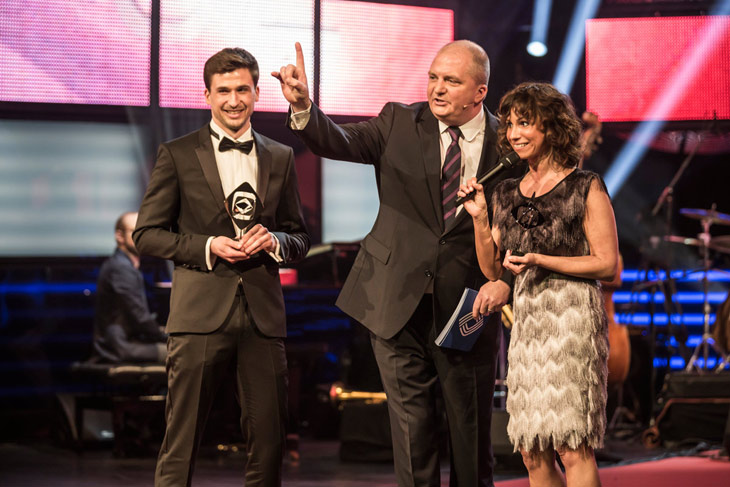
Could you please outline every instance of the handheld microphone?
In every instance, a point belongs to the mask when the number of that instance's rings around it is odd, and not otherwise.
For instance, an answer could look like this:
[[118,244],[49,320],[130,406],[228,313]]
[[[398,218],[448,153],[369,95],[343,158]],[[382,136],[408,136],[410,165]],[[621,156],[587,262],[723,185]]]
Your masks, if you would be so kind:
[[[519,156],[514,150],[503,157],[498,161],[496,166],[483,176],[477,180],[478,183],[483,185],[495,177],[500,173],[506,169],[512,168],[513,166],[521,161]],[[474,191],[464,197],[457,197],[455,204],[457,207],[466,201],[471,199],[475,196],[476,192]]]

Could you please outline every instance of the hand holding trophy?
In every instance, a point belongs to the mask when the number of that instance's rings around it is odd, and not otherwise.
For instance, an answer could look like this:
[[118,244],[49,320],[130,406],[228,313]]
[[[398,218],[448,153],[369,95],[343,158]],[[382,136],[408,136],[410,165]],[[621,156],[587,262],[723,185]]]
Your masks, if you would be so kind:
[[240,240],[253,225],[257,217],[260,213],[261,204],[257,194],[251,186],[249,182],[244,182],[239,187],[232,191],[225,201],[225,206],[228,213],[236,226],[237,233],[236,240]]
[[244,182],[229,195],[225,202],[226,209],[236,225],[237,234],[236,239],[239,249],[250,257],[260,251],[273,252],[276,248],[276,241],[273,235],[263,226],[256,222],[261,212],[262,204],[257,194],[248,182]]

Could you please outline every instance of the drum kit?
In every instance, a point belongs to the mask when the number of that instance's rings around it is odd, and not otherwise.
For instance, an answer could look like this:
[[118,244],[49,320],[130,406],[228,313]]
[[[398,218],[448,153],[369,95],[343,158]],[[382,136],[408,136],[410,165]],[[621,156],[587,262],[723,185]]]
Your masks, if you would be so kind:
[[[695,349],[685,368],[686,372],[708,370],[709,348],[713,349],[718,358],[715,370],[719,372],[730,362],[730,354],[714,341],[710,332],[709,280],[708,275],[711,270],[710,251],[730,254],[730,235],[712,237],[710,233],[710,225],[719,225],[730,226],[730,215],[718,212],[714,205],[710,210],[689,208],[680,208],[680,214],[691,219],[698,220],[702,228],[702,232],[698,234],[696,238],[673,235],[665,235],[664,241],[698,248],[703,264],[702,269],[702,281],[704,298],[703,305],[703,334],[701,340]],[[700,356],[703,360],[700,364]]]

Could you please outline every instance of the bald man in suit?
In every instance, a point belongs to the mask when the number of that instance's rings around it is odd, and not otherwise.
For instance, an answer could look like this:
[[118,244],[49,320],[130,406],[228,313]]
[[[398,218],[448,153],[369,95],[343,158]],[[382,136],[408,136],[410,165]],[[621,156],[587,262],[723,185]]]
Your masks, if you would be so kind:
[[[379,211],[374,226],[361,242],[361,248],[337,301],[339,307],[370,330],[372,345],[388,400],[396,475],[399,486],[440,486],[437,430],[439,421],[434,408],[436,384],[440,385],[448,421],[451,452],[451,486],[493,486],[493,459],[490,437],[490,425],[500,331],[500,309],[510,296],[510,282],[487,282],[479,269],[474,248],[474,231],[470,216],[454,203],[459,182],[486,172],[497,164],[497,121],[483,105],[489,74],[489,60],[483,49],[470,41],[458,41],[443,46],[434,59],[428,72],[427,101],[413,104],[386,103],[378,116],[360,123],[335,124],[310,100],[301,46],[297,43],[297,62],[274,72],[292,109],[288,124],[314,153],[329,158],[374,165],[380,201]],[[438,347],[434,342],[455,308],[465,287],[479,289],[475,310],[490,317],[472,350],[465,352]],[[496,180],[484,190],[490,192]]]

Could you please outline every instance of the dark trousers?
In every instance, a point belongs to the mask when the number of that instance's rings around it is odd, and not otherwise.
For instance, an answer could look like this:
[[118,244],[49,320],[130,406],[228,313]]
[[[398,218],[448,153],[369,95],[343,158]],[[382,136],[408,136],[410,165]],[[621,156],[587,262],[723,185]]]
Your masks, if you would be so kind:
[[490,435],[490,428],[496,371],[496,362],[501,325],[496,319],[490,319],[474,347],[469,353],[437,347],[434,342],[433,297],[426,294],[404,328],[393,339],[384,339],[371,334],[371,341],[387,397],[393,445],[396,478],[400,487],[440,486],[437,430],[439,421],[435,413],[435,385],[438,380],[442,392],[449,429],[451,459],[450,486],[455,487],[493,486],[493,459]]
[[173,487],[190,486],[197,452],[212,402],[231,361],[236,361],[237,390],[241,407],[241,427],[247,446],[246,486],[281,486],[281,469],[284,447],[287,412],[287,366],[283,339],[263,336],[255,327],[248,311],[245,297],[239,293],[226,320],[220,328],[210,334],[171,334],[168,339],[168,356],[167,360],[168,392],[166,407],[167,428],[158,459],[155,477],[155,487]]

